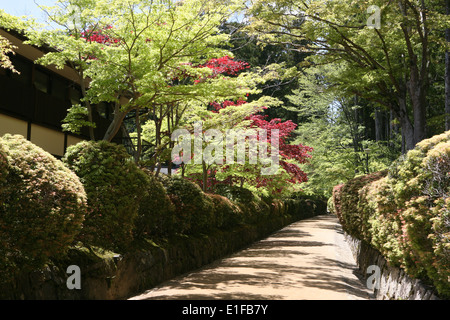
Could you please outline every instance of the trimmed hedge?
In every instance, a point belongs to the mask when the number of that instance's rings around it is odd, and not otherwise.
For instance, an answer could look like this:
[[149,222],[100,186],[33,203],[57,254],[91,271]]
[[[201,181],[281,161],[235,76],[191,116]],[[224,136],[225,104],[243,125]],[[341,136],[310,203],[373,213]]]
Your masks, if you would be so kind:
[[155,237],[164,237],[174,232],[175,224],[175,207],[168,196],[162,183],[156,178],[152,172],[147,169],[143,168],[143,172],[145,172],[148,178],[148,182],[145,189],[145,194],[139,204],[138,216],[135,222],[135,233],[138,238]]
[[[327,211],[327,199],[320,195],[308,195],[301,192],[297,192],[292,195],[289,199],[284,200],[285,204],[288,206],[287,213],[293,215],[299,212],[301,207],[302,215],[310,217],[317,215],[317,213],[325,214]],[[293,204],[295,208],[290,208],[289,204]]]
[[229,199],[223,196],[216,194],[208,194],[213,203],[214,209],[214,216],[215,226],[220,229],[228,229],[239,225],[244,223],[244,218],[242,210],[233,202]]
[[150,182],[148,177],[133,161],[124,146],[104,141],[84,141],[68,148],[63,160],[80,178],[85,188],[87,194],[89,209],[84,226],[79,238],[86,245],[98,246],[108,250],[125,251],[134,239],[133,234],[135,220],[138,215],[139,204],[145,196]]
[[7,134],[0,139],[0,279],[5,280],[5,274],[10,275],[13,270],[15,271],[40,267],[50,258],[60,255],[65,252],[80,230],[87,208],[86,193],[78,177],[54,157],[21,136]]
[[190,234],[197,233],[205,233],[215,226],[214,217],[214,207],[213,202],[201,189],[198,185],[186,179],[179,177],[168,177],[163,183],[169,198],[175,207],[175,232],[178,233]]
[[[0,144],[0,188],[3,188],[5,185],[6,177],[8,173],[8,165],[7,154],[2,144]],[[0,189],[0,193],[2,190],[3,189]]]
[[254,224],[263,219],[269,215],[271,211],[270,206],[266,201],[264,201],[258,196],[254,194],[249,190],[241,187],[224,185],[221,185],[216,188],[216,193],[229,199],[237,205],[240,209],[242,213],[242,223]]
[[374,175],[357,178],[335,188],[333,194],[335,210],[346,232],[369,243],[381,253],[391,264],[404,268],[409,275],[422,279],[435,287],[442,298],[450,298],[450,212],[449,208],[450,170],[450,131],[423,141],[392,165],[386,177]]
[[367,232],[369,227],[367,222],[368,220],[367,211],[359,205],[360,190],[373,182],[378,180],[387,175],[387,171],[382,171],[355,178],[348,181],[347,183],[336,186],[333,191],[335,201],[334,205],[336,213],[343,227],[348,234],[370,242],[370,234]]

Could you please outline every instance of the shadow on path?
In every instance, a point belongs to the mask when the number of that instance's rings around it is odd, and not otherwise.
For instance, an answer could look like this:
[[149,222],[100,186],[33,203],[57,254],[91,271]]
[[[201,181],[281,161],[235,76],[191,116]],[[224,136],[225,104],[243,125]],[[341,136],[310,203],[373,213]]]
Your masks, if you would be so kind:
[[193,300],[222,299],[231,300],[235,299],[246,300],[295,300],[306,299],[311,300],[344,299],[368,299],[369,295],[356,273],[357,268],[343,237],[339,232],[340,227],[335,216],[327,215],[296,222],[265,239],[257,242],[247,248],[228,257],[217,261],[201,269],[183,276],[176,278],[131,299],[178,299]]

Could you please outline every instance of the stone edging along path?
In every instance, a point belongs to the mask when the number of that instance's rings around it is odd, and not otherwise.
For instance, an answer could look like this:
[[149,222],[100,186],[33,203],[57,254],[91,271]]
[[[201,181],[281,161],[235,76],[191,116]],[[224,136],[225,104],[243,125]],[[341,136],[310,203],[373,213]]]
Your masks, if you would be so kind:
[[216,261],[200,269],[170,280],[137,296],[130,298],[130,300],[366,300],[370,298],[370,292],[356,274],[357,267],[336,216],[332,215],[322,215],[295,222],[263,239],[252,244],[246,248],[227,257]]
[[359,272],[367,277],[372,277],[372,284],[371,292],[376,300],[441,300],[435,293],[435,289],[425,284],[420,279],[414,279],[407,275],[403,269],[392,266],[390,266],[386,259],[376,250],[367,243],[351,236],[345,233],[346,242],[348,243],[359,268]]
[[[420,300],[439,300],[432,288],[425,285],[419,280],[410,278],[403,270],[390,266],[381,255],[367,244],[353,238],[344,232],[335,215],[321,215],[295,222],[240,251],[197,270],[170,280],[156,287],[130,298],[132,300],[206,300],[211,299],[228,300],[232,299],[247,300],[375,300],[397,299]],[[373,271],[366,273],[370,266],[379,268],[378,280],[379,287],[370,285]]]

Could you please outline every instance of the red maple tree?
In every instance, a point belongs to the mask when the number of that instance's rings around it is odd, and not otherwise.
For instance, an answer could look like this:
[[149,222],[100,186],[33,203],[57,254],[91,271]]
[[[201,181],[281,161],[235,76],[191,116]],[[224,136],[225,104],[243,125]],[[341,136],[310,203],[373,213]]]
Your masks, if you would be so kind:
[[291,177],[289,182],[296,183],[306,182],[308,180],[306,173],[302,171],[298,165],[293,163],[288,162],[288,160],[294,160],[299,164],[307,163],[309,158],[312,158],[309,152],[313,151],[313,148],[299,144],[293,145],[288,142],[294,130],[296,129],[297,125],[290,120],[283,122],[280,118],[271,119],[270,121],[266,121],[267,115],[256,114],[247,118],[252,121],[251,128],[254,128],[266,130],[267,134],[267,141],[271,141],[271,134],[273,130],[279,130],[279,144],[278,146],[280,154],[280,164]]
[[[267,120],[267,115],[259,114],[253,114],[245,120],[252,120],[249,128],[266,130],[267,134],[267,141],[271,141],[271,136],[272,130],[279,130],[279,148],[280,164],[290,176],[289,182],[294,183],[302,183],[308,180],[305,172],[297,165],[306,163],[311,156],[309,153],[313,150],[312,148],[301,144],[293,145],[288,142],[297,126],[298,125],[290,120],[284,122],[279,118]],[[227,56],[217,59],[212,59],[198,67],[207,67],[213,70],[211,77],[216,77],[220,75],[235,76],[240,72],[251,67],[248,63],[243,61],[237,61]],[[219,184],[231,184],[236,181],[231,175],[225,181],[220,181],[216,179],[217,169],[209,169],[208,172],[207,188],[210,189]],[[238,106],[248,103],[243,99],[235,101],[213,102],[209,103],[212,108],[211,112],[217,113],[222,109],[232,106]],[[251,181],[246,181],[257,187],[263,187],[269,185],[273,178],[269,176],[257,176]],[[202,185],[203,182],[200,176],[192,174],[189,178]],[[224,172],[232,169],[226,165],[217,170]],[[197,79],[194,83],[199,83],[203,79]],[[289,162],[294,159],[296,163]],[[259,135],[257,139],[262,139]],[[252,169],[246,168],[247,171]]]

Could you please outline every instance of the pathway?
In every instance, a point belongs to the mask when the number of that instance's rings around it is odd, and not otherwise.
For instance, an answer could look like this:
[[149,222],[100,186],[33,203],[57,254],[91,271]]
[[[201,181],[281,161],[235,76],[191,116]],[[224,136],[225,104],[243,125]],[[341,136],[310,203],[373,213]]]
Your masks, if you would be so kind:
[[344,239],[341,227],[335,215],[324,215],[294,223],[264,239],[255,243],[243,250],[186,275],[171,280],[140,295],[130,298],[134,300],[150,299],[155,300],[173,300],[177,299],[192,300],[200,299],[251,300],[358,300],[369,299],[370,295],[364,284],[357,276],[355,262],[348,246]]

